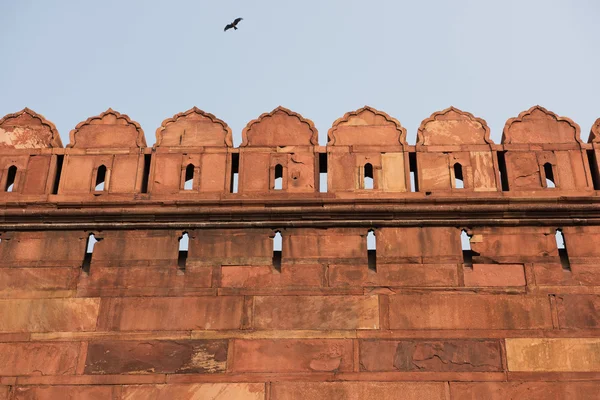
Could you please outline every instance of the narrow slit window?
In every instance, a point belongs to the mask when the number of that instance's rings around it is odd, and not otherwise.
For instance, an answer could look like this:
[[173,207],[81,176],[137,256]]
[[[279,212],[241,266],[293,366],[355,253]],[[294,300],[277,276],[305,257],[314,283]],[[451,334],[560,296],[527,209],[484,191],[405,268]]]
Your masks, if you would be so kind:
[[281,231],[276,231],[276,232],[273,238],[273,266],[277,271],[281,271],[282,257],[282,236],[280,232]]
[[373,229],[369,229],[367,236],[367,248],[368,264],[368,268],[371,270],[376,271],[376,237]]
[[463,256],[463,262],[465,266],[472,268],[473,266],[473,256],[479,256],[479,254],[471,249],[471,245],[470,243],[472,236],[468,234],[466,230],[463,229],[461,232],[461,245]]
[[231,163],[231,171],[230,192],[233,193],[238,193],[239,179],[239,153],[234,153],[232,154]]
[[13,192],[14,188],[15,178],[16,180],[17,167],[13,165],[8,169],[7,173],[7,177],[5,189],[5,192]]
[[567,251],[565,238],[563,233],[561,229],[557,229],[555,233],[556,242],[558,250],[560,261],[563,269],[567,271],[571,271],[570,263]]
[[143,172],[141,189],[141,193],[148,193],[148,187],[150,171],[151,163],[151,159],[152,155],[150,154],[145,154],[144,157],[144,167]]
[[54,181],[53,185],[52,194],[58,194],[59,187],[62,171],[64,159],[64,155],[57,155],[56,160],[56,169]]
[[185,173],[184,190],[193,190],[194,182],[194,166],[193,164],[189,164],[186,168]]
[[411,188],[411,192],[419,192],[418,183],[417,164],[417,160],[416,153],[409,153],[409,166],[410,176]]
[[281,164],[277,164],[275,167],[275,172],[274,170],[275,175],[274,184],[274,190],[282,190],[283,186],[283,168]]
[[544,170],[546,178],[546,184],[547,188],[554,188],[556,187],[555,182],[552,165],[549,163],[545,163],[544,166]]
[[497,152],[499,172],[500,179],[502,191],[509,191],[508,176],[507,172],[505,156],[505,152],[504,151],[500,151],[498,152]]
[[327,153],[319,153],[319,191],[324,193],[328,191],[328,174],[327,157]]
[[463,189],[464,187],[464,182],[462,166],[460,163],[455,163],[454,166],[455,187],[455,188],[459,189]]
[[92,232],[88,237],[86,244],[86,248],[82,265],[82,269],[85,274],[89,274],[91,265],[94,248],[95,244],[99,241]]
[[102,165],[98,168],[97,173],[95,185],[95,191],[103,191],[105,190],[106,170],[107,172],[106,166]]
[[186,267],[187,257],[188,257],[189,241],[189,237],[187,232],[184,232],[179,239],[178,265],[178,269],[184,271]]
[[374,188],[374,186],[373,167],[371,163],[366,163],[364,166],[364,176],[363,185],[364,189],[370,190]]
[[592,180],[593,188],[596,190],[600,190],[600,173],[597,159],[595,150],[587,150],[588,161],[590,168]]

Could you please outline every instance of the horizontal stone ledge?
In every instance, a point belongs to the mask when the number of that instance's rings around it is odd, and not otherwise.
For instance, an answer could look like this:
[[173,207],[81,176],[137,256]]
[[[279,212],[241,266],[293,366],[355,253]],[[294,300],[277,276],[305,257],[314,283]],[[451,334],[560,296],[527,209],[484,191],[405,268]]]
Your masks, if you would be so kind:
[[213,221],[207,222],[183,220],[172,221],[136,222],[120,222],[120,217],[115,217],[108,221],[101,221],[95,220],[93,215],[83,221],[67,222],[52,221],[49,217],[36,223],[26,219],[6,221],[2,221],[0,216],[0,230],[6,231],[71,230],[97,230],[162,229],[171,229],[175,230],[188,229],[227,229],[250,228],[310,228],[361,227],[365,228],[380,227],[402,227],[445,226],[459,227],[466,226],[472,227],[481,226],[579,226],[583,225],[594,226],[600,225],[600,212],[598,215],[584,219],[563,217],[515,218],[468,218],[428,219],[393,219],[389,220],[375,219],[361,219],[344,220],[346,219],[292,221],[288,220],[232,221]]

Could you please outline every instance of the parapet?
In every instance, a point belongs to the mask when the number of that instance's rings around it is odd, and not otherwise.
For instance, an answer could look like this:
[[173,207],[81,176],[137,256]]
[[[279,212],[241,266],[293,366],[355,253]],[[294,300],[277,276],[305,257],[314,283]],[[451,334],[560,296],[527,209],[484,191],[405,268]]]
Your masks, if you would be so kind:
[[70,133],[70,144],[63,150],[55,125],[29,109],[3,117],[0,125],[0,200],[12,201],[23,196],[58,196],[50,199],[103,201],[118,195],[120,199],[155,200],[292,197],[303,198],[417,198],[431,196],[471,196],[476,193],[490,197],[549,196],[596,196],[600,186],[599,150],[595,144],[600,136],[600,119],[593,125],[588,144],[581,141],[579,124],[537,105],[508,120],[504,128],[501,145],[490,140],[490,129],[485,120],[454,107],[435,112],[418,127],[416,146],[406,143],[406,130],[398,120],[382,111],[366,106],[338,118],[329,129],[327,146],[319,146],[317,129],[312,121],[284,107],[278,107],[249,122],[242,132],[242,142],[239,148],[233,148],[232,132],[227,123],[196,107],[164,120],[156,132],[156,144],[148,149],[142,127],[126,115],[110,109],[77,125]]

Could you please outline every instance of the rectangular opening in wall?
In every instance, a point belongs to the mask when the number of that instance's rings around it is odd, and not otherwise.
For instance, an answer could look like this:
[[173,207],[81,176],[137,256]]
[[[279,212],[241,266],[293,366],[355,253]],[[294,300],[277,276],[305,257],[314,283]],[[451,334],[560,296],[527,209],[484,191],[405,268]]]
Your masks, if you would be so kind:
[[150,173],[151,159],[152,155],[150,154],[145,154],[144,157],[144,166],[142,180],[141,193],[148,193],[148,189],[149,177]]
[[505,155],[505,151],[498,151],[497,154],[499,170],[500,179],[502,191],[508,191],[509,189],[508,178],[506,166]]
[[377,260],[376,251],[376,237],[373,229],[369,229],[367,236],[367,248],[368,264],[368,268],[373,271],[376,271],[377,267],[376,266],[376,258]]
[[471,249],[470,241],[472,236],[468,234],[466,230],[463,229],[461,232],[461,245],[463,256],[463,263],[465,267],[469,268],[473,268],[473,256],[479,256],[480,254],[476,252]]
[[60,181],[62,170],[64,159],[64,155],[57,155],[56,158],[56,170],[53,187],[52,190],[52,194],[58,194],[58,192]]
[[273,255],[272,260],[274,269],[281,272],[282,256],[282,237],[280,232],[276,230],[273,240]]
[[86,247],[82,264],[82,269],[85,274],[89,275],[92,259],[95,244],[102,239],[97,239],[92,232],[88,237],[86,244]]
[[409,153],[409,162],[410,180],[411,192],[419,192],[418,183],[417,160],[416,153],[412,152],[414,153]]
[[565,238],[561,229],[557,229],[555,233],[556,242],[558,250],[560,260],[563,270],[567,271],[571,271],[571,268],[566,246]]
[[319,192],[324,193],[328,191],[328,178],[327,153],[319,153],[319,160],[318,158],[319,166]]
[[232,154],[231,163],[231,167],[230,188],[230,193],[238,193],[239,177],[239,153],[234,153]]
[[598,165],[598,161],[596,155],[595,150],[587,150],[588,161],[590,168],[592,179],[593,186],[594,190],[600,190],[600,173]]
[[178,265],[178,269],[181,271],[185,271],[187,261],[189,245],[189,235],[185,231],[179,239]]

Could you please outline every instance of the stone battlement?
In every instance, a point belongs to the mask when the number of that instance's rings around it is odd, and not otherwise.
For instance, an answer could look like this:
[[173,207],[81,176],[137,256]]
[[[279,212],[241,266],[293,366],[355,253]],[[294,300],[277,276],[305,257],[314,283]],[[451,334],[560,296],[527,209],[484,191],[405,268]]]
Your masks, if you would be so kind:
[[70,142],[64,149],[55,126],[42,116],[28,109],[5,116],[0,121],[0,202],[71,201],[92,201],[166,199],[225,199],[255,197],[319,198],[338,197],[408,198],[434,195],[502,197],[521,196],[596,196],[600,185],[600,119],[594,125],[587,144],[582,142],[578,125],[537,105],[506,122],[501,144],[494,144],[490,138],[490,130],[484,120],[452,107],[434,114],[423,122],[418,130],[416,145],[406,144],[406,130],[399,121],[380,111],[367,107],[348,113],[334,122],[328,133],[328,146],[318,146],[318,133],[313,122],[281,106],[252,121],[243,129],[241,146],[234,149],[231,130],[225,122],[196,108],[166,119],[156,131],[156,144],[148,149],[142,127],[128,117],[110,109],[77,125],[70,133]]

